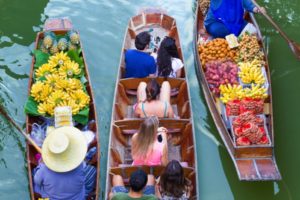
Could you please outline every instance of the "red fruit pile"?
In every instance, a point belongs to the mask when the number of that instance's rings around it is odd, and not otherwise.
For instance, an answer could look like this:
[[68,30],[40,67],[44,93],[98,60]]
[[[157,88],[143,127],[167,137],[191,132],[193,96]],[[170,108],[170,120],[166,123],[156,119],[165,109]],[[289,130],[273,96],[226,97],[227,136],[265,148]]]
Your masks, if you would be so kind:
[[236,140],[236,144],[239,146],[245,146],[253,144],[269,144],[269,141],[264,128],[263,123],[264,125],[264,120],[261,118],[251,113],[253,112],[244,112],[246,113],[241,114],[233,120],[233,131],[235,135]]
[[238,84],[238,79],[237,75],[238,71],[238,66],[234,63],[231,61],[212,61],[205,64],[206,71],[205,73],[206,79],[209,85],[212,92],[218,95],[220,94],[219,87],[221,84],[225,84],[229,83],[233,85],[234,84]]

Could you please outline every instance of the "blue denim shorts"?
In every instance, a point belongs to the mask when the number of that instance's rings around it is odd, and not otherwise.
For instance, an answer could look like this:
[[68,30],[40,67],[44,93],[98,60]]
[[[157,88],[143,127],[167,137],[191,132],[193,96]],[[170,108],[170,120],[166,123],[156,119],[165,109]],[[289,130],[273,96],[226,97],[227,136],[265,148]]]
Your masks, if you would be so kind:
[[[143,194],[148,195],[155,195],[155,186],[153,185],[146,185],[146,186],[143,190]],[[112,192],[113,194],[118,193],[128,193],[129,191],[126,187],[122,186],[115,186],[113,187],[112,188]]]

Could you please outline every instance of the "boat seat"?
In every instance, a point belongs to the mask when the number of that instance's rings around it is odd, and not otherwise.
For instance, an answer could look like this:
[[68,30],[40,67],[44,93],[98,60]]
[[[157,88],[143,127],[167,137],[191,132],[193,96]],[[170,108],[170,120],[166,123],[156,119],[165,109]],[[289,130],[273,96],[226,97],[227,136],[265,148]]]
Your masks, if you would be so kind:
[[[139,169],[140,169],[144,170],[147,174],[151,174],[155,176],[156,177],[160,176],[161,172],[163,171],[165,167],[163,166],[144,166],[146,165],[141,166],[123,165],[119,167],[114,167],[110,168],[110,174],[113,175],[120,175],[124,178],[123,179],[129,178],[131,173]],[[185,176],[188,177],[193,173],[194,173],[194,168],[190,167],[186,167],[185,164],[182,164],[183,169],[184,173]]]
[[[127,113],[126,118],[130,119],[131,118],[136,118],[134,114],[134,112],[133,105],[128,105],[127,109]],[[176,116],[178,116],[178,108],[176,104],[172,104],[174,105],[171,105],[173,109],[173,111]]]

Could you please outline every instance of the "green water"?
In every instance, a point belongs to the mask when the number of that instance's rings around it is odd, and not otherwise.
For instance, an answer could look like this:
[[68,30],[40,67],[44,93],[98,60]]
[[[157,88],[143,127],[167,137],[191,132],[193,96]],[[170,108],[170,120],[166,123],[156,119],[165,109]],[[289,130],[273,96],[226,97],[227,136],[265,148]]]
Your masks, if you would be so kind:
[[[299,102],[300,96],[300,83],[298,83],[300,74],[300,63],[294,58],[286,44],[264,19],[259,16],[259,22],[268,42],[273,93],[274,97],[275,141],[275,150],[278,166],[284,180],[276,182],[239,182],[230,158],[217,132],[207,108],[202,92],[199,87],[195,73],[192,41],[195,4],[194,0],[162,0],[158,1],[150,0],[54,0],[50,1],[40,0],[0,0],[0,101],[19,124],[24,125],[25,116],[23,112],[24,103],[27,97],[27,88],[31,58],[30,54],[37,31],[41,30],[45,18],[68,16],[73,22],[75,28],[79,30],[90,73],[96,100],[100,128],[101,150],[101,185],[104,187],[107,155],[107,148],[112,102],[116,76],[125,28],[130,17],[136,14],[140,7],[157,6],[164,9],[177,20],[190,85],[196,136],[197,141],[198,161],[199,198],[206,200],[229,200],[233,199],[244,200],[252,199],[259,200],[281,200],[300,199],[299,181],[300,177],[300,157],[298,153],[300,149],[300,130],[297,126],[300,110]],[[4,118],[0,116],[0,200],[10,199],[14,200],[29,199],[27,172],[25,154],[25,142],[22,136],[14,129],[9,126]],[[281,1],[277,0],[265,0],[265,4],[269,13],[286,31],[289,36],[300,43],[300,0]]]

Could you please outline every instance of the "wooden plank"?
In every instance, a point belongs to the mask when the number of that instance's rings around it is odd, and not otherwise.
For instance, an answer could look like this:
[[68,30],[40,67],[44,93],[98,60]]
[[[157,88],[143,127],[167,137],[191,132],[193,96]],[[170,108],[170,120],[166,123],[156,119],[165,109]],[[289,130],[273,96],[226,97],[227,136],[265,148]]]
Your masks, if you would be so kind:
[[279,180],[281,179],[281,175],[280,174],[276,163],[273,159],[269,158],[265,158],[267,159],[255,159],[256,164],[257,166],[258,172],[259,172],[262,179],[267,180]]
[[[143,81],[147,83],[148,82],[152,79],[148,77],[146,78],[131,78],[121,79],[120,82],[125,88],[127,91],[127,89],[136,90],[138,87],[139,83]],[[166,80],[169,81],[170,85],[172,89],[175,88],[179,88],[182,83],[186,81],[185,80],[180,78],[168,78],[166,79],[162,77],[157,77],[159,78],[155,78],[160,85],[162,84],[162,82]]]
[[237,170],[238,168],[238,173],[240,180],[256,180],[260,178],[258,174],[257,173],[254,163],[252,159],[245,159],[241,160],[236,160]]

